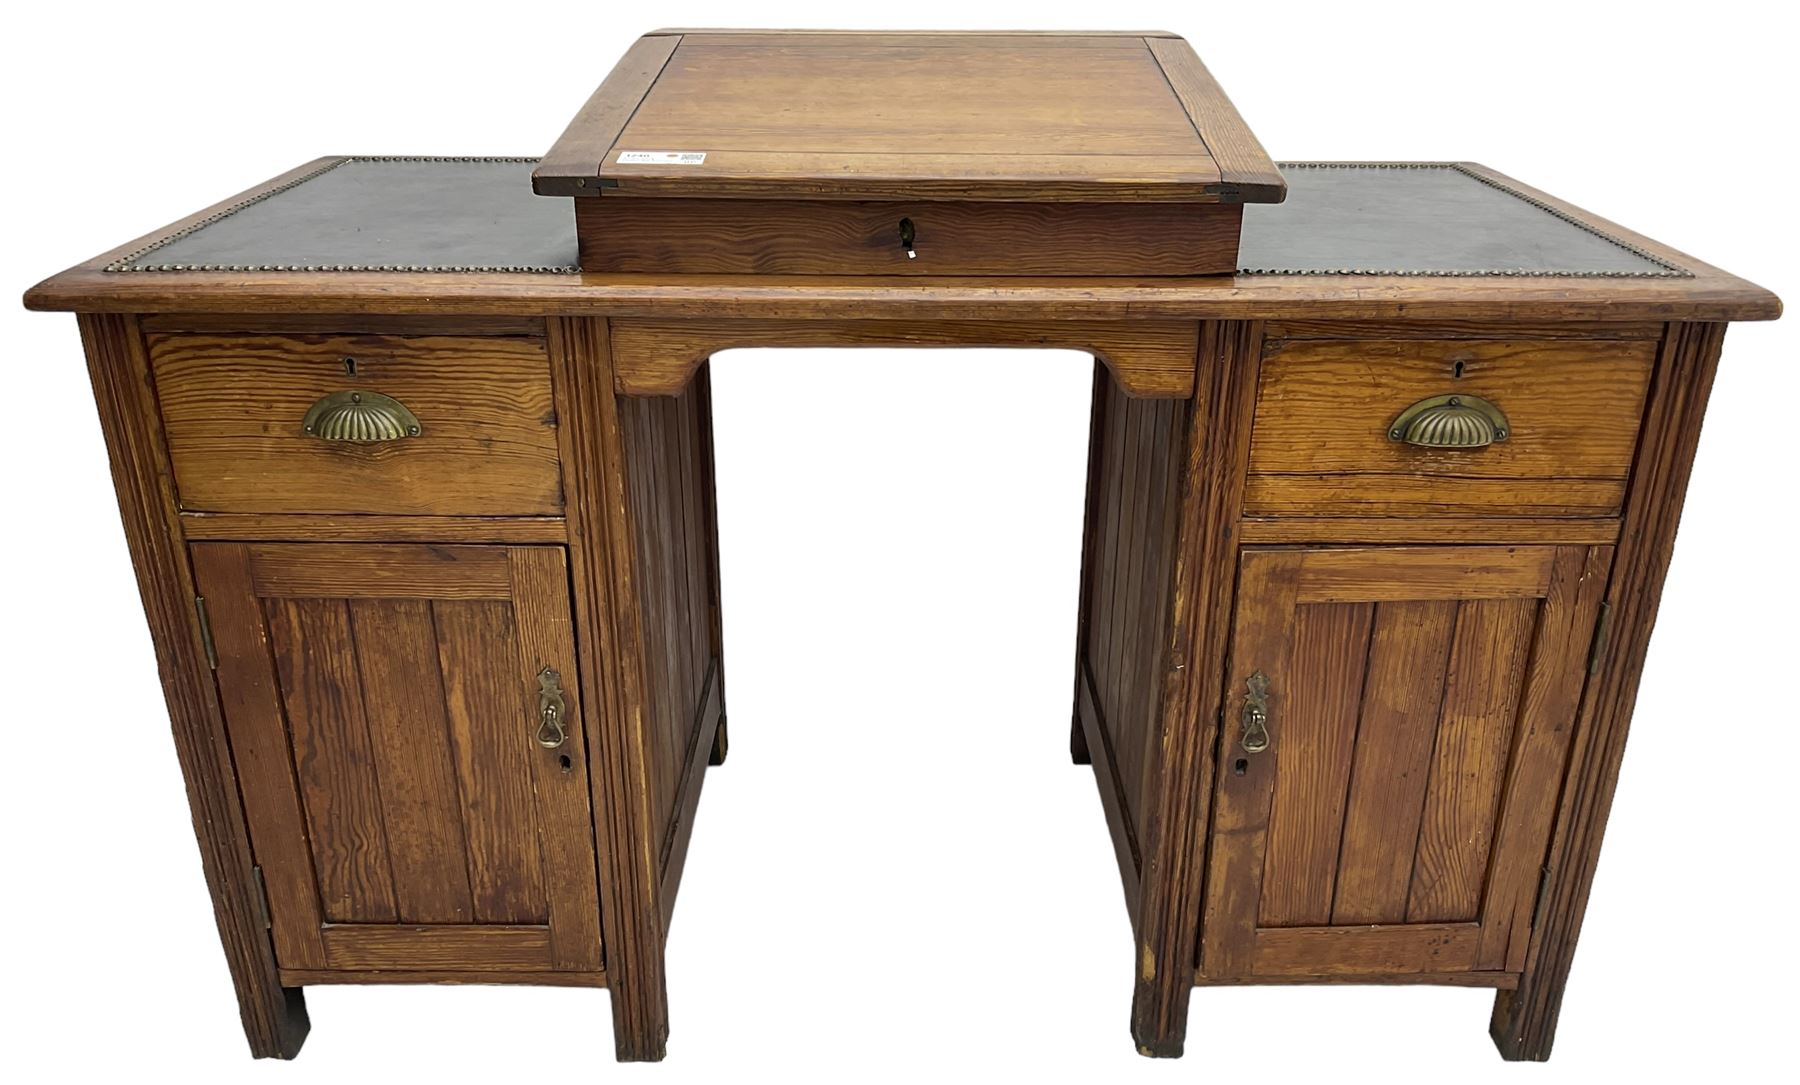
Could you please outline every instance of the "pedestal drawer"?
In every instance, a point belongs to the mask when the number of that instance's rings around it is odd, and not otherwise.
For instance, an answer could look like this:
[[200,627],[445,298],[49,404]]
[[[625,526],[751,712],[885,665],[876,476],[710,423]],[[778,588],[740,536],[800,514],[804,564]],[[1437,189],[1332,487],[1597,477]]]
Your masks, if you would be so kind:
[[1431,341],[1271,341],[1265,349],[1253,432],[1245,510],[1250,516],[1465,516],[1608,517],[1621,509],[1656,348],[1654,340]]
[[474,516],[561,514],[563,503],[548,359],[543,339],[530,336],[256,335],[150,334],[147,343],[181,505],[184,511],[263,513],[369,513]]
[[584,270],[632,274],[749,274],[1077,276],[1110,275],[1184,276],[1229,273],[1237,268],[1242,204],[1080,203],[584,198],[575,201],[581,263]]

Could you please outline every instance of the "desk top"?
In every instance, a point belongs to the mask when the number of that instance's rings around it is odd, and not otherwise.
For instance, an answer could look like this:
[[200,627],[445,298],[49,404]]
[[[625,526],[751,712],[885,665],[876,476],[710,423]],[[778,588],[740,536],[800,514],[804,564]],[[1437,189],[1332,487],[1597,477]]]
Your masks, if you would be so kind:
[[[450,159],[358,157],[331,160],[301,179],[115,261],[108,271],[199,271],[578,272],[573,224],[564,204],[532,198],[525,183],[533,159],[481,158]],[[1687,278],[1691,271],[1581,220],[1553,209],[1479,168],[1451,163],[1314,163],[1283,166],[1293,180],[1289,201],[1278,207],[1251,207],[1243,232],[1241,264],[1246,273],[1271,275],[1538,276],[1565,278]]]
[[1183,38],[1164,32],[1130,33],[747,31],[661,30],[638,39],[534,172],[539,194],[564,196],[1146,202],[1279,202],[1284,181],[1238,113]]
[[570,205],[531,194],[532,158],[323,158],[48,280],[26,294],[28,307],[83,311],[501,313],[769,318],[1102,319],[1124,316],[1185,318],[1722,320],[1773,319],[1781,305],[1770,292],[1480,166],[1465,163],[1289,164],[1291,196],[1284,205],[1246,208],[1239,275],[1186,278],[896,280],[871,276],[633,276],[580,273]]

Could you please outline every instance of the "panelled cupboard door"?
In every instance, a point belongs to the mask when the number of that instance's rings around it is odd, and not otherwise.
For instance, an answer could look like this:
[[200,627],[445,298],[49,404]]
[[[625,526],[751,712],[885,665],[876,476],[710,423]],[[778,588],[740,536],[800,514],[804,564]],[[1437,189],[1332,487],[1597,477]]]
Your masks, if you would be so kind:
[[1202,938],[1202,975],[1215,978],[1461,974],[1520,971],[1612,548],[1557,546],[1249,550],[1241,558]]
[[601,971],[596,869],[567,577],[560,547],[203,543],[191,553],[216,647],[218,680],[256,857],[267,888],[278,964],[309,970]]

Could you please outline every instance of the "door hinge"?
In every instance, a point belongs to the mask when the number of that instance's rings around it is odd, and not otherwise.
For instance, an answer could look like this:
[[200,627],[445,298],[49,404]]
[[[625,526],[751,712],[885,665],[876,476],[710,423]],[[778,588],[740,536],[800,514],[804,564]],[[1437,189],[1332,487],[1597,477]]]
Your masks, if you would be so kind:
[[1550,870],[1547,866],[1540,868],[1540,885],[1530,923],[1531,928],[1535,930],[1540,916],[1551,887]]
[[264,930],[272,930],[272,923],[265,880],[260,865],[252,865],[252,877],[254,885],[254,894],[258,920]]
[[207,607],[204,597],[197,595],[194,599],[205,655],[210,669],[217,671],[218,662],[216,650]]
[[1602,601],[1590,649],[1587,671],[1591,675],[1597,673],[1604,659],[1610,635],[1611,613],[1610,604]]

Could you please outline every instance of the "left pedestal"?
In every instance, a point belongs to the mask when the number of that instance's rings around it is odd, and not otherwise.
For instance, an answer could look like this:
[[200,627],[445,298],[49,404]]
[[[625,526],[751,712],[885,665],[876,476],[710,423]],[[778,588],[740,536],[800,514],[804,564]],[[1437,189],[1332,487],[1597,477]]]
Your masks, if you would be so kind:
[[439,326],[389,317],[81,317],[125,526],[156,648],[213,901],[254,1055],[293,1057],[308,1030],[301,987],[329,983],[520,983],[612,987],[620,1058],[660,1059],[667,1030],[661,946],[704,772],[723,717],[705,374],[678,395],[635,400],[614,397],[604,324],[503,317]]

